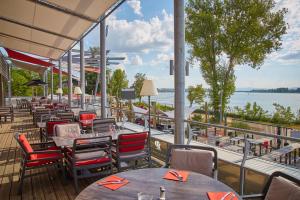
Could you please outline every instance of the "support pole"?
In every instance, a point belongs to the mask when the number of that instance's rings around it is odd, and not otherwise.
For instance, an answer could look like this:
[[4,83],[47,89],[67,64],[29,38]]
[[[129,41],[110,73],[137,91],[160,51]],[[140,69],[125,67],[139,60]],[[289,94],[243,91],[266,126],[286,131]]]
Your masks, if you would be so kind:
[[51,102],[53,102],[53,84],[54,86],[53,79],[53,64],[51,67],[51,76],[50,74],[51,78]]
[[5,105],[5,98],[4,95],[5,97],[4,90],[4,79],[0,73],[0,105],[1,107]]
[[47,99],[48,95],[48,70],[45,70],[44,75],[44,81],[46,84],[44,88],[44,95]]
[[106,24],[104,19],[100,24],[100,55],[101,63],[100,61],[101,73],[101,118],[106,118],[106,105],[107,100],[106,87],[106,49]]
[[[61,59],[59,59],[59,88],[62,88],[62,74],[61,63]],[[59,103],[63,102],[62,101],[62,94],[58,94],[59,96]]]
[[12,71],[12,65],[8,65],[8,95],[9,105],[12,105],[11,96],[12,98],[12,73],[11,75]]
[[68,53],[68,103],[69,107],[72,107],[72,86],[73,88],[72,83],[72,67],[71,69],[72,63],[72,50],[69,50]]
[[174,59],[175,67],[175,123],[175,131],[174,144],[184,144],[184,116],[185,94],[185,31],[184,22],[185,24],[184,17],[184,0],[174,0],[174,49],[175,61]]
[[82,93],[81,98],[81,108],[84,109],[85,101],[85,78],[84,61],[84,41],[82,38],[80,41],[80,85]]

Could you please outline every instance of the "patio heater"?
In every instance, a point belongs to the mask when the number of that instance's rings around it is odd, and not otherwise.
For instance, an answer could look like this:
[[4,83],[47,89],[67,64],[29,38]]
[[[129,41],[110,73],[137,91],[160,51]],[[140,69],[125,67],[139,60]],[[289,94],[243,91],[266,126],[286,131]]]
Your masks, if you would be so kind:
[[58,97],[61,96],[62,96],[63,92],[62,88],[58,88],[56,91],[57,96],[58,95],[57,99],[58,98],[58,102],[61,103],[59,100],[60,99],[62,99]]
[[82,93],[81,88],[77,86],[76,88],[75,86],[74,93],[76,96],[77,94],[78,104],[78,108],[80,105],[79,100],[79,96],[83,94]]
[[151,115],[151,111],[150,113],[151,108],[151,104],[150,99],[151,101],[151,96],[157,96],[158,94],[157,88],[156,88],[154,83],[153,80],[144,80],[142,88],[140,94],[140,96],[148,96],[148,108],[149,106],[148,112],[149,122],[148,120],[149,133],[148,145],[150,158],[151,160],[151,141],[150,143],[151,137],[151,119],[150,121]]

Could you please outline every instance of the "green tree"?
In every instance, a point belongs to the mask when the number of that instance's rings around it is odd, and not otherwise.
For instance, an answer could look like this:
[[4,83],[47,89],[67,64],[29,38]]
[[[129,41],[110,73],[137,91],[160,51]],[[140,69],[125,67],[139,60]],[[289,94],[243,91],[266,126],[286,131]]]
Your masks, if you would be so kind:
[[116,98],[117,102],[119,102],[121,95],[121,90],[128,87],[128,82],[127,77],[125,71],[121,69],[118,69],[114,71],[109,82],[108,87],[108,93]]
[[279,104],[275,103],[273,105],[275,108],[275,113],[273,114],[272,121],[274,123],[285,124],[289,124],[293,123],[296,119],[295,115],[294,114],[291,109],[291,107],[285,107]]
[[195,86],[189,86],[188,91],[188,93],[187,97],[190,103],[190,106],[191,108],[194,102],[198,104],[200,104],[204,101],[205,93],[205,89],[201,86],[203,85],[197,85]]
[[140,94],[143,84],[144,80],[146,79],[146,75],[141,73],[138,73],[134,76],[135,80],[132,86],[134,88],[136,97],[139,98],[139,102],[141,102],[141,98]]
[[240,0],[189,0],[187,4],[186,11],[187,16],[186,21],[186,39],[191,48],[190,51],[191,59],[200,62],[200,66],[204,79],[210,87],[210,97],[213,110],[217,119],[220,108],[220,101],[222,98],[222,113],[230,97],[235,90],[234,81],[235,83],[234,67],[238,65],[248,65],[253,68],[257,68],[261,65],[268,54],[279,49],[281,45],[282,35],[286,33],[286,24],[284,21],[284,16],[287,11],[286,9],[275,11],[275,4],[274,0],[268,0],[260,1],[252,0],[248,1]]

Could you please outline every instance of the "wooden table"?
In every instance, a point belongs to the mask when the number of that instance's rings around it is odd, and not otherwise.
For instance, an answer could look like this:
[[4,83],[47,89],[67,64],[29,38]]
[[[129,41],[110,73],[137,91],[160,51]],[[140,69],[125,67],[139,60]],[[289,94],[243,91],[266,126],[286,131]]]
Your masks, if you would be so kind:
[[81,134],[77,137],[76,138],[66,137],[60,137],[56,136],[52,137],[53,141],[55,142],[56,146],[63,147],[72,147],[73,145],[74,139],[79,138],[88,138],[93,137],[108,136],[112,136],[112,140],[117,140],[119,135],[122,134],[129,134],[136,133],[135,131],[129,130],[120,130],[117,132],[109,132],[99,133],[85,134]]
[[86,188],[79,194],[75,200],[86,200],[90,199],[107,200],[120,200],[137,199],[137,193],[142,192],[148,194],[153,195],[153,200],[159,199],[160,187],[161,186],[165,187],[166,191],[166,199],[176,199],[199,200],[210,200],[207,196],[207,192],[211,191],[215,191],[234,192],[239,199],[242,199],[231,188],[222,183],[207,176],[196,173],[190,172],[187,182],[180,182],[167,180],[162,178],[170,169],[160,168],[146,168],[148,169],[133,170],[120,173],[116,174],[118,176],[130,180],[128,184],[114,191],[98,185],[97,181]]

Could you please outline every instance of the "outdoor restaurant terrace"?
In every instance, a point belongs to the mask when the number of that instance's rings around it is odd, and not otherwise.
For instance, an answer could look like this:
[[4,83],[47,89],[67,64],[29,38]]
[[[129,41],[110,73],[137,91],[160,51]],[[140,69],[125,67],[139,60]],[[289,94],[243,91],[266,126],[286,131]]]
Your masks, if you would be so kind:
[[[252,129],[231,128],[227,123],[216,124],[191,120],[193,109],[186,109],[184,104],[185,74],[184,0],[174,0],[174,60],[175,100],[174,111],[166,112],[156,110],[155,103],[151,103],[151,96],[157,95],[157,89],[153,80],[144,80],[141,95],[148,98],[149,110],[131,105],[132,95],[131,90],[123,91],[123,103],[116,103],[108,98],[107,91],[106,69],[107,65],[106,32],[105,19],[126,1],[124,0],[59,1],[55,0],[12,0],[0,2],[0,75],[0,199],[77,199],[206,199],[210,200],[247,199],[300,199],[300,140],[295,131],[288,127],[246,121]],[[25,84],[30,86],[43,88],[44,97],[13,97],[11,90],[11,70],[12,66],[40,74],[43,80],[33,80]],[[84,49],[84,38],[91,31],[100,24],[100,58],[86,58],[92,53]],[[101,95],[86,95],[85,72],[97,73],[101,87]],[[67,77],[68,95],[63,95],[63,76]],[[58,74],[59,80],[58,88],[54,88],[53,74]],[[211,114],[206,110],[202,115],[206,118]],[[80,47],[80,51],[72,49],[77,43]],[[74,79],[79,82],[78,86],[73,86]],[[67,67],[67,71],[61,70],[64,63]],[[74,70],[79,74],[79,78],[74,76]]]

